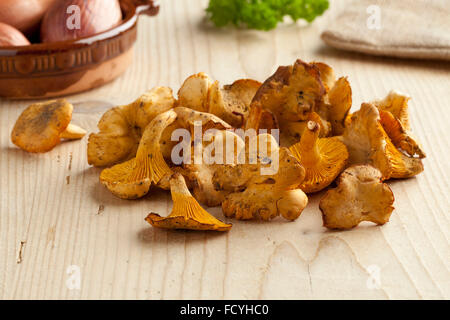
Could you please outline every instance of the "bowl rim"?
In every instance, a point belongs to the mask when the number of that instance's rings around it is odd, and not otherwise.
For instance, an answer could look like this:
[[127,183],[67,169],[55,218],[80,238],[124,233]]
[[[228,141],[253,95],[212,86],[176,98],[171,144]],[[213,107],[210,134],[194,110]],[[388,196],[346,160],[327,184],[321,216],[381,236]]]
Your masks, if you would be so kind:
[[97,42],[114,38],[131,29],[136,25],[138,17],[142,12],[151,11],[150,15],[156,15],[159,11],[159,1],[155,0],[140,0],[140,2],[135,0],[120,0],[120,3],[123,16],[121,23],[114,27],[99,33],[93,35],[72,40],[44,43],[36,43],[24,46],[10,46],[0,47],[0,56],[13,56],[34,54],[51,53],[65,51],[69,51],[73,49],[92,45]]

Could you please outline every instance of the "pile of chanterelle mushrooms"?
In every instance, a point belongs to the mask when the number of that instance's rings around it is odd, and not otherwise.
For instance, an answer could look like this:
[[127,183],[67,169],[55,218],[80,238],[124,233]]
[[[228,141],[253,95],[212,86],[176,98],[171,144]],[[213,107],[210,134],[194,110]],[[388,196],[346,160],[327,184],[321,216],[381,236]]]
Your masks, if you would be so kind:
[[[100,175],[100,182],[116,196],[125,199],[137,199],[152,192],[152,186],[172,191],[173,209],[169,216],[164,217],[152,212],[145,218],[152,226],[161,228],[228,231],[232,226],[213,217],[199,203],[209,207],[221,205],[224,216],[241,220],[256,219],[269,220],[280,215],[289,220],[296,220],[308,203],[307,195],[328,188],[335,180],[338,186],[328,190],[320,202],[324,226],[333,229],[349,229],[366,220],[382,225],[387,222],[393,210],[394,197],[390,187],[382,181],[394,178],[409,178],[423,171],[422,159],[425,155],[419,144],[411,135],[408,113],[408,97],[393,91],[384,99],[362,104],[359,111],[349,114],[352,103],[352,90],[346,77],[336,78],[331,67],[323,63],[307,63],[297,59],[294,65],[281,67],[262,84],[255,80],[243,79],[222,87],[202,72],[186,79],[178,92],[178,99],[174,98],[170,87],[157,87],[147,92],[131,104],[112,108],[103,115],[98,124],[99,132],[90,134],[87,151],[89,164],[105,168]],[[22,114],[12,133],[12,141],[23,149],[34,152],[42,152],[57,144],[61,138],[79,138],[83,136],[82,129],[70,124],[72,110],[64,99],[31,106]],[[43,141],[44,147],[36,146],[43,137],[50,137],[52,142]],[[187,140],[176,132],[189,132]],[[174,160],[174,154],[181,155],[182,162]]]

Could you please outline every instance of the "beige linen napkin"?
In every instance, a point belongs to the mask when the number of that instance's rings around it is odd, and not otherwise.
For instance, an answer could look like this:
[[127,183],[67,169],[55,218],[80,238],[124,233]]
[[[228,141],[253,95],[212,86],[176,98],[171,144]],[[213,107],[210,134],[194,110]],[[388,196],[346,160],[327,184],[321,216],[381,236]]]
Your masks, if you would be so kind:
[[329,45],[336,48],[376,55],[413,58],[450,60],[450,0],[357,0],[348,5],[343,11],[322,34],[322,39]]

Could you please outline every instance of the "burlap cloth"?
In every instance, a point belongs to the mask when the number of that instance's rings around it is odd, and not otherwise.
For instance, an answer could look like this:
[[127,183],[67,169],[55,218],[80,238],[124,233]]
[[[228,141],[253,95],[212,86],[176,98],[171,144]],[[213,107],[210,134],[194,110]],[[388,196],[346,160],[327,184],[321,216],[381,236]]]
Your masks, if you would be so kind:
[[433,59],[450,60],[450,0],[357,0],[348,5],[343,11],[329,26],[322,34],[322,39],[329,45],[336,48],[376,55],[426,59]]

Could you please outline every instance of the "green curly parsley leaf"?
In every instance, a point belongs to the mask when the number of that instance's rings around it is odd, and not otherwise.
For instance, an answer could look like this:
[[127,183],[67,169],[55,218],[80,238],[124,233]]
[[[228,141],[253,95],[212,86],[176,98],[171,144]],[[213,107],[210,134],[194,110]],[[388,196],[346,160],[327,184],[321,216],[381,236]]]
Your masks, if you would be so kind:
[[231,24],[238,26],[245,26],[251,29],[265,30],[266,31],[275,28],[279,22],[282,22],[285,16],[289,16],[294,21],[301,19],[311,22],[318,16],[322,15],[329,7],[329,0],[210,0],[208,8],[206,9],[208,16],[217,27],[222,27]]

